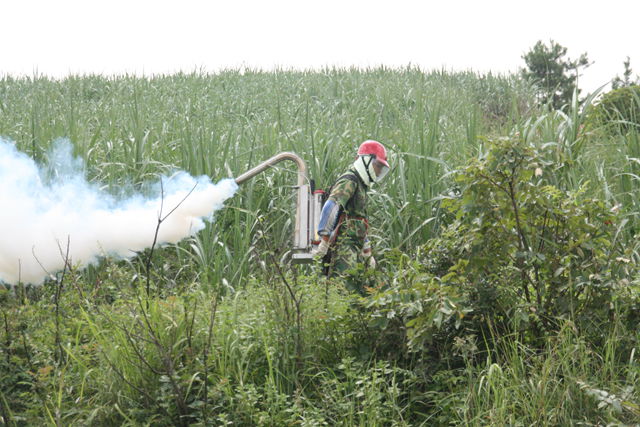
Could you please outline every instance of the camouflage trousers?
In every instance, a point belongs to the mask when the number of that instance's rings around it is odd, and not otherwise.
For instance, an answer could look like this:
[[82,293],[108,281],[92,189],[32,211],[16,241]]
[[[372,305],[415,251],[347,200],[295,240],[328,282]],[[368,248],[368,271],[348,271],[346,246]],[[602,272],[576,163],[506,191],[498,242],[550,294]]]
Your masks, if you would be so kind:
[[360,254],[361,249],[353,245],[347,244],[338,244],[332,248],[324,260],[324,273],[330,278],[343,278],[345,286],[349,291],[365,296],[366,295],[365,288],[367,282],[364,277],[364,260]]

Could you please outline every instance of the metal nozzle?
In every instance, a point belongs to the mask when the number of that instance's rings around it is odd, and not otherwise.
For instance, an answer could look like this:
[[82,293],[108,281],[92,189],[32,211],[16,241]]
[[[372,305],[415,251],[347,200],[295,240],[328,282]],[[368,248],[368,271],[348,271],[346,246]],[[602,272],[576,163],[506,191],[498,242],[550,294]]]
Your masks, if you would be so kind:
[[297,189],[297,200],[294,237],[294,253],[293,259],[297,262],[307,262],[311,259],[307,254],[310,250],[309,210],[310,196],[309,180],[307,174],[307,168],[303,159],[294,153],[290,152],[282,152],[261,163],[255,167],[237,177],[234,181],[239,185],[243,183],[272,166],[284,160],[290,160],[295,162],[298,166]]
[[235,180],[238,185],[239,185],[250,179],[256,175],[264,171],[270,167],[284,160],[290,160],[295,162],[298,167],[298,183],[297,181],[298,188],[308,182],[306,165],[303,159],[296,154],[291,152],[282,152],[261,163],[255,167],[239,176]]

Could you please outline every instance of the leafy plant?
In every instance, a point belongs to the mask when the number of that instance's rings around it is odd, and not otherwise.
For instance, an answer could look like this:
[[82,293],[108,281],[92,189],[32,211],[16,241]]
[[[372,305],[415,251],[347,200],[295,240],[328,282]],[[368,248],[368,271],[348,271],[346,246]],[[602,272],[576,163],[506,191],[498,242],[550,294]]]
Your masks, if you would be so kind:
[[567,48],[552,40],[548,46],[539,40],[523,57],[527,66],[522,72],[523,77],[536,83],[539,89],[538,94],[541,103],[550,103],[554,108],[559,109],[564,105],[570,103],[574,91],[580,92],[576,85],[579,68],[587,67],[589,63],[586,52],[582,54],[577,60],[565,59]]
[[387,318],[392,309],[402,315],[408,329],[409,346],[417,349],[432,344],[432,337],[449,329],[447,341],[455,334],[501,333],[516,330],[533,343],[541,344],[544,336],[557,329],[562,319],[571,319],[588,334],[597,335],[598,328],[609,320],[618,290],[629,286],[628,275],[634,270],[632,261],[619,244],[619,233],[625,222],[603,202],[586,196],[586,187],[575,191],[563,191],[547,183],[554,167],[542,152],[518,139],[499,139],[488,142],[488,151],[459,171],[455,178],[457,193],[444,199],[441,204],[447,224],[439,237],[429,241],[419,252],[421,267],[412,269],[402,290],[392,289],[377,298],[375,304],[379,306],[389,299],[396,302],[385,309]]
[[604,202],[588,197],[584,187],[574,191],[563,191],[549,184],[546,175],[553,174],[553,164],[545,159],[545,154],[517,139],[491,141],[487,154],[472,162],[457,175],[456,182],[460,188],[460,196],[443,201],[443,206],[454,219],[448,228],[448,235],[457,243],[450,257],[451,265],[442,280],[466,289],[475,313],[490,319],[518,321],[535,335],[554,329],[558,317],[582,320],[582,326],[605,321],[614,290],[624,285],[621,274],[628,273],[628,260],[617,243],[619,230],[624,224]]
[[599,129],[603,130],[605,135],[610,135],[625,134],[633,129],[636,133],[640,132],[640,85],[632,85],[622,87],[604,94],[598,103],[589,110],[587,123],[588,129]]
[[636,77],[635,82],[632,79],[632,75],[633,71],[632,71],[630,63],[630,58],[628,55],[623,64],[624,68],[623,76],[621,79],[618,75],[611,81],[612,89],[615,90],[620,88],[625,87],[631,86],[635,84],[637,85],[640,81],[640,77]]
[[[640,146],[635,132],[608,138],[582,129],[585,112],[575,94],[565,112],[536,108],[528,81],[464,73],[430,72],[410,68],[308,72],[185,74],[149,78],[85,76],[59,80],[0,77],[0,132],[37,159],[57,136],[69,136],[87,163],[92,179],[110,188],[133,188],[161,173],[179,168],[216,177],[234,175],[279,151],[294,150],[308,161],[311,176],[322,186],[350,161],[356,141],[375,136],[390,146],[395,169],[380,188],[371,191],[371,234],[380,268],[366,274],[371,291],[364,297],[349,295],[340,280],[323,281],[312,268],[287,266],[292,208],[291,170],[268,171],[245,185],[212,225],[180,245],[163,247],[128,264],[109,257],[83,271],[68,268],[64,279],[37,288],[20,286],[0,293],[0,416],[6,425],[458,425],[555,425],[633,423],[637,417],[639,382],[637,325],[640,314],[637,262],[640,256],[632,222],[640,211],[637,183]],[[484,140],[479,134],[522,135],[510,140]],[[621,202],[620,213],[609,210]]]

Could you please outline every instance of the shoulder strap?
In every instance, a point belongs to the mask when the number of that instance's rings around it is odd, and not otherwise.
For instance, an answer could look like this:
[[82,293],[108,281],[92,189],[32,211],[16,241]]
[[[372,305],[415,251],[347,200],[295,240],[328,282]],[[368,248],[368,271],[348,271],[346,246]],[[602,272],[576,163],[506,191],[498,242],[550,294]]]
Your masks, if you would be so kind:
[[364,186],[363,180],[355,173],[351,172],[347,172],[338,178],[336,180],[326,191],[322,199],[322,204],[324,204],[328,198],[336,184],[336,183],[342,179],[346,179],[355,183],[356,183],[356,190],[354,194],[350,200],[356,195],[360,188],[360,186]]
[[340,180],[341,179],[346,179],[355,183],[356,183],[356,189],[354,193],[349,200],[347,204],[347,207],[351,205],[354,199],[354,198],[358,193],[360,189],[361,185],[364,185],[364,183],[360,177],[356,174],[351,172],[348,172],[343,175],[336,180],[336,182]]
[[358,174],[350,172],[349,172],[339,177],[348,179],[353,182],[355,182],[360,185],[364,186],[365,185],[363,180],[362,180]]

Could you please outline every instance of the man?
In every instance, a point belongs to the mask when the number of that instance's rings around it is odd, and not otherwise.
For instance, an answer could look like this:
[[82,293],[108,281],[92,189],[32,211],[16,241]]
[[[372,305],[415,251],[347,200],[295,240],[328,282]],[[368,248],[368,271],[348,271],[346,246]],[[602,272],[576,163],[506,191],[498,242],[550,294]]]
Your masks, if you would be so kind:
[[377,141],[369,140],[362,143],[358,150],[356,159],[347,172],[340,177],[332,187],[322,210],[318,231],[321,241],[315,254],[316,258],[322,258],[324,265],[324,273],[330,277],[340,276],[345,278],[347,287],[351,290],[364,295],[363,281],[354,276],[355,269],[360,263],[373,270],[376,266],[376,261],[372,254],[371,245],[367,235],[368,223],[366,212],[367,191],[373,183],[379,183],[389,171],[386,151],[383,145]]

